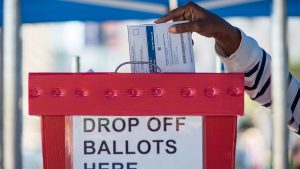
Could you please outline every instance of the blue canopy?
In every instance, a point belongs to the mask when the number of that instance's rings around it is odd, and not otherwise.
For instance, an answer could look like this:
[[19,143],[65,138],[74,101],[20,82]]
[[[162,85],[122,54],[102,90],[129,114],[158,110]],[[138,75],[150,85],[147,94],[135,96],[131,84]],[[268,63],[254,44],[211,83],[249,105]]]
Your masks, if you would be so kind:
[[[168,11],[168,0],[94,0],[21,0],[21,19],[22,23],[53,22],[77,20],[80,21],[95,21],[100,22],[110,20],[141,19],[151,19],[160,17]],[[248,17],[257,16],[270,16],[272,7],[272,0],[203,0],[193,1],[223,17],[230,16],[244,16]],[[287,0],[288,12],[288,16],[300,16],[300,0]],[[1,15],[0,24],[2,24],[3,12],[3,0],[2,1],[0,8]],[[188,2],[188,0],[179,0],[178,3],[182,5]]]

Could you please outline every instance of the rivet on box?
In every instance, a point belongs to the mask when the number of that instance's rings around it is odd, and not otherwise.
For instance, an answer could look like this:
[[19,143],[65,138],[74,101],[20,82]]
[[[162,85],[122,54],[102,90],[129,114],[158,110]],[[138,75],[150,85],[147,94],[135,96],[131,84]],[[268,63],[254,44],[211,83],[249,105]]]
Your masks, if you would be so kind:
[[55,97],[60,97],[65,95],[65,91],[63,89],[59,88],[53,88],[51,92],[51,95]]
[[41,95],[42,91],[40,89],[36,88],[33,88],[29,90],[29,95],[33,97],[37,97]]
[[204,95],[208,97],[214,97],[218,95],[219,93],[219,92],[216,88],[212,87],[211,87],[204,89]]
[[128,92],[129,96],[132,97],[137,97],[141,96],[142,92],[142,90],[141,89],[133,88],[131,89],[129,89]]
[[184,97],[192,97],[196,95],[196,89],[192,88],[183,88],[181,91],[181,95]]
[[244,91],[237,87],[231,87],[233,88],[229,88],[227,91],[227,93],[231,96],[238,96],[242,95],[243,92]]
[[118,96],[118,91],[116,90],[111,89],[107,89],[105,92],[105,96],[110,99],[111,99]]
[[75,89],[75,94],[74,92],[75,96],[80,97],[84,97],[88,96],[89,93],[88,92],[86,89],[78,88],[79,89]]
[[161,88],[153,88],[152,91],[153,96],[158,97],[160,97],[164,95],[165,93],[165,89]]

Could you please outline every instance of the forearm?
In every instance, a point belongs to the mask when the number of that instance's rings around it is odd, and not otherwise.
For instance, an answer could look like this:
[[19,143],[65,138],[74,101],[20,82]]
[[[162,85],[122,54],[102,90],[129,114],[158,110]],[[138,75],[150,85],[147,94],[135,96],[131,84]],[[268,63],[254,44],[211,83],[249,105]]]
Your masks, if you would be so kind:
[[228,23],[225,23],[229,25],[225,27],[224,28],[219,30],[214,36],[216,43],[223,51],[226,56],[229,56],[233,54],[238,48],[240,44],[241,40],[241,34],[239,30]]
[[[257,42],[253,39],[247,36],[242,32],[241,33],[242,40],[237,50],[233,54],[226,58],[225,54],[218,44],[216,44],[216,49],[219,55],[225,66],[226,72],[241,72],[245,73],[245,91],[249,96],[253,100],[263,106],[271,109],[272,100],[271,99],[271,65],[271,58],[269,54],[265,52],[262,48],[258,46]],[[287,114],[289,122],[287,122],[291,130],[300,134],[299,130],[300,118],[300,108],[298,104],[300,94],[298,82],[289,72],[288,85],[288,110]]]

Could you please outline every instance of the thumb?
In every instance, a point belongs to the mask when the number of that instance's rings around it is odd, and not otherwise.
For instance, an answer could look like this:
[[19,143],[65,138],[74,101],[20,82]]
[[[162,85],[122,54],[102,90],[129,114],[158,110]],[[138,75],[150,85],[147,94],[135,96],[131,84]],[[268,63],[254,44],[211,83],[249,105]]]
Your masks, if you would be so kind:
[[169,32],[172,33],[181,33],[192,32],[196,32],[197,30],[197,22],[193,21],[185,23],[184,23],[172,25],[173,26],[169,27]]

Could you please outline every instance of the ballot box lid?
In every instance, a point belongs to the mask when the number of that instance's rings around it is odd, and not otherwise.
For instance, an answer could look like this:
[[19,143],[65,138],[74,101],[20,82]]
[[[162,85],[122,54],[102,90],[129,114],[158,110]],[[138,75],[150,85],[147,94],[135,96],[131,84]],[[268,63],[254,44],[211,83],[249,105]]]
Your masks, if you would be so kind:
[[113,116],[126,116],[137,115],[141,116],[156,115],[179,115],[202,116],[239,116],[243,115],[244,109],[244,75],[240,73],[157,73],[151,74],[147,73],[29,73],[29,86],[28,90],[29,104],[29,115],[90,115]]

